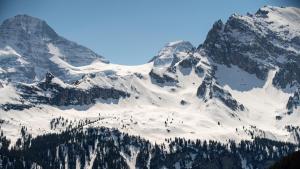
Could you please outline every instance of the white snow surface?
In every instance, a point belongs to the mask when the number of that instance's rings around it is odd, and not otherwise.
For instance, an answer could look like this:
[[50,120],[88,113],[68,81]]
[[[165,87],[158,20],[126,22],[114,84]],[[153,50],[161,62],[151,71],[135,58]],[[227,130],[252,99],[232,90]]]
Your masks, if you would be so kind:
[[16,56],[21,57],[20,54],[19,54],[9,46],[7,46],[2,50],[0,50],[0,58],[5,57],[9,57]]
[[217,66],[216,77],[221,86],[228,86],[233,89],[240,91],[246,91],[250,90],[254,88],[262,88],[265,82],[264,81],[257,78],[254,74],[250,74],[246,72],[238,67],[232,64],[230,68],[224,65],[220,65],[218,64]]
[[0,104],[13,103],[19,103],[18,99],[19,100],[20,99],[18,94],[17,94],[16,90],[13,85],[8,84],[5,82],[0,81]]

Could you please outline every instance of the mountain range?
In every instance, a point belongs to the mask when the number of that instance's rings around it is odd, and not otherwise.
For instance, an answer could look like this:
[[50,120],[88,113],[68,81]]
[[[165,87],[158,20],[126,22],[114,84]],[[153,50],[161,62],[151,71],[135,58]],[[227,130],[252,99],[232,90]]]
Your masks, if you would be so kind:
[[[4,21],[0,27],[0,123],[2,135],[12,142],[11,146],[25,135],[36,138],[42,135],[54,133],[63,133],[79,126],[86,128],[94,128],[105,127],[143,138],[154,144],[163,144],[169,139],[181,138],[193,140],[212,140],[222,143],[248,141],[255,141],[259,139],[264,139],[296,145],[300,143],[300,9],[293,7],[276,7],[266,6],[261,8],[254,14],[240,15],[234,14],[224,23],[220,20],[214,23],[204,42],[198,46],[193,46],[190,42],[182,40],[168,43],[146,64],[134,66],[119,65],[111,63],[102,56],[85,47],[61,37],[45,21],[26,15],[18,15]],[[252,163],[241,162],[241,168],[255,168]],[[257,167],[264,168],[265,164]],[[26,127],[26,134],[22,133]]]

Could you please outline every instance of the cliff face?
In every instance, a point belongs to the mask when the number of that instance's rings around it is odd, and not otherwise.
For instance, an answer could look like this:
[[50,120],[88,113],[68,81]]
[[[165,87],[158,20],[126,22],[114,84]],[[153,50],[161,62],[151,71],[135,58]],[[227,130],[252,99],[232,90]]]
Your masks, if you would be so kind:
[[260,9],[254,14],[249,14],[245,16],[236,15],[232,15],[224,25],[221,21],[217,21],[209,32],[204,43],[200,48],[205,50],[210,58],[217,62],[228,66],[232,65],[236,65],[240,68],[252,74],[254,74],[261,79],[265,79],[269,69],[280,69],[273,80],[273,84],[281,88],[291,87],[299,84],[299,67],[300,63],[299,56],[300,45],[299,41],[300,37],[299,29],[300,23],[299,19],[300,15],[299,9],[295,8],[264,7]]

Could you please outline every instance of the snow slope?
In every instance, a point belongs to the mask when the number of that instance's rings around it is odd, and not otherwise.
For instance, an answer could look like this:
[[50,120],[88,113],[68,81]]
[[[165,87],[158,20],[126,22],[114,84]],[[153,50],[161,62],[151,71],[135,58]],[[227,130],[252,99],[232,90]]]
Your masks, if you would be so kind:
[[[178,87],[161,87],[153,84],[149,78],[140,79],[135,77],[130,80],[125,80],[122,84],[126,87],[134,86],[135,90],[140,91],[133,97],[121,100],[116,104],[103,102],[100,100],[95,105],[79,106],[56,107],[44,105],[21,111],[1,111],[1,118],[9,123],[2,125],[2,129],[9,138],[16,139],[21,126],[26,126],[32,134],[36,135],[47,132],[57,132],[64,128],[56,129],[50,129],[50,121],[54,118],[63,117],[77,123],[81,120],[97,121],[88,125],[97,126],[104,126],[118,128],[122,131],[136,135],[140,135],[154,142],[162,142],[165,138],[179,137],[207,139],[213,139],[222,141],[246,139],[251,139],[250,131],[256,131],[257,136],[266,137],[272,139],[285,141],[296,142],[284,128],[286,124],[298,126],[300,123],[296,118],[288,118],[283,121],[278,122],[275,117],[285,109],[285,105],[290,94],[281,91],[272,86],[271,81],[274,75],[274,71],[270,71],[268,78],[262,87],[254,87],[248,91],[243,91],[231,89],[230,86],[225,86],[237,100],[246,106],[247,110],[234,112],[217,99],[212,99],[207,102],[203,102],[196,96],[197,88],[201,83],[203,79],[194,73],[186,76],[179,73],[178,78],[180,82]],[[123,75],[128,71],[128,67],[119,67]],[[132,67],[131,71],[143,74],[144,69],[133,69]],[[236,72],[238,68],[232,68],[227,72],[227,76],[230,76],[231,72]],[[183,99],[187,104],[180,104]],[[240,72],[247,73],[239,69]]]

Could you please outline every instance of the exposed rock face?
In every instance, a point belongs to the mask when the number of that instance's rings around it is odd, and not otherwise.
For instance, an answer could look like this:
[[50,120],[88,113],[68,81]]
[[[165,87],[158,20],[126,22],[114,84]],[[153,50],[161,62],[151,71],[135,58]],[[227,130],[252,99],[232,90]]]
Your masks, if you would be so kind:
[[195,73],[199,76],[201,77],[204,73],[204,69],[200,66],[196,66],[195,69]]
[[[212,84],[212,78],[210,76],[206,76],[202,83],[201,84],[198,88],[197,92],[197,96],[204,99],[208,96],[206,95],[210,93],[207,92],[207,90]],[[210,96],[209,97],[210,99]]]
[[65,106],[70,105],[86,105],[90,104],[95,103],[95,100],[100,98],[105,100],[112,99],[118,100],[121,98],[129,97],[130,96],[128,93],[111,88],[108,89],[95,86],[95,87],[92,88],[88,90],[79,90],[75,88],[66,89],[60,88],[55,88],[58,92],[54,94],[54,97],[50,98],[50,104],[61,106],[61,105]]
[[17,110],[21,111],[25,109],[28,109],[35,106],[31,104],[16,104],[6,103],[8,104],[0,105],[0,108],[4,110],[5,111],[13,110]]
[[189,56],[181,61],[180,61],[178,65],[183,68],[191,68],[197,65],[197,63],[201,60],[198,58],[194,57],[191,55],[189,55]]
[[291,134],[297,142],[300,142],[300,127],[299,126],[288,125],[284,127],[286,128],[285,129],[290,133],[291,133]]
[[232,96],[229,92],[223,89],[216,85],[214,85],[212,89],[214,90],[212,90],[213,94],[212,92],[212,97],[215,97],[220,99],[224,104],[230,108],[235,111],[238,110],[244,111],[243,110],[245,109],[243,105],[238,103]]
[[155,70],[152,69],[149,74],[150,77],[152,82],[153,83],[157,84],[161,86],[173,86],[177,84],[178,82],[178,80],[173,77],[169,76],[170,75],[164,74],[160,75],[153,71]]
[[[278,67],[279,71],[275,78],[273,83],[277,86],[284,88],[294,81],[300,82],[299,65],[300,65],[299,58],[299,52],[300,48],[299,43],[299,22],[300,14],[299,9],[290,8],[287,10],[286,8],[266,7],[261,9],[254,15],[249,14],[246,16],[234,15],[230,17],[228,21],[224,24],[220,21],[217,21],[209,32],[203,45],[199,47],[200,50],[204,49],[208,56],[218,63],[228,65],[226,66],[235,65],[252,74],[254,74],[261,79],[265,79],[270,68]],[[295,25],[283,25],[284,22],[289,23],[292,19],[294,18]],[[294,74],[293,76],[289,76],[289,74]]]
[[52,73],[48,72],[47,72],[45,76],[45,84],[50,84],[53,78],[55,77]]
[[192,70],[194,67],[195,69],[195,73],[199,73],[201,72],[196,72],[200,70],[198,69],[195,68],[196,67],[196,66],[200,60],[200,58],[195,57],[191,54],[189,54],[189,55],[178,63],[178,67],[180,71],[183,75],[189,75],[192,71]]
[[294,113],[292,112],[300,106],[300,92],[298,89],[298,91],[294,93],[294,95],[290,97],[286,106],[286,107],[288,111],[287,113],[289,114]]
[[289,62],[285,64],[284,64],[275,75],[274,79],[273,80],[273,84],[282,88],[291,87],[300,87],[300,62]]
[[[246,16],[232,15],[224,25],[221,21],[217,21],[209,32],[203,45],[199,46],[198,51],[204,51],[215,63],[223,64],[228,66],[235,65],[249,73],[254,74],[260,79],[266,79],[267,74],[270,69],[278,69],[272,81],[272,84],[277,87],[283,89],[291,89],[291,91],[295,92],[293,96],[290,97],[286,107],[287,109],[287,114],[293,113],[299,105],[299,91],[294,91],[299,89],[300,83],[300,29],[300,10],[296,8],[265,7],[258,10],[254,15],[250,14]],[[198,90],[200,94],[202,93],[205,88],[200,86]],[[278,119],[283,118],[278,116]]]
[[191,55],[181,61],[180,63],[179,61],[179,66],[183,67],[184,68],[190,68],[197,65],[197,63],[201,60],[198,58],[194,57]]
[[213,81],[212,77],[208,76],[206,76],[202,83],[199,87],[197,91],[197,95],[198,97],[203,99],[205,102],[209,99],[215,98],[220,100],[221,101],[228,107],[234,111],[241,110],[239,111],[244,111],[245,109],[245,107],[241,104],[236,101],[229,92],[223,89],[219,86]]
[[[95,103],[97,99],[102,99],[106,101],[111,101],[115,100],[117,101],[122,98],[130,97],[130,94],[126,92],[112,88],[105,88],[97,86],[94,86],[88,89],[81,89],[71,85],[64,86],[58,83],[53,83],[53,79],[57,78],[51,73],[47,73],[46,76],[45,81],[39,83],[35,85],[31,85],[19,84],[18,87],[21,97],[26,100],[34,104],[47,104],[59,106],[78,105],[86,105]],[[14,106],[18,108],[19,110],[18,106]]]
[[[260,45],[258,44],[255,46],[249,46],[249,44],[244,44],[240,42],[240,37],[236,37],[231,34],[232,30],[238,30],[247,35],[247,32],[244,32],[243,24],[239,23],[239,20],[233,16],[228,21],[225,26],[221,21],[216,22],[213,26],[212,30],[208,34],[206,39],[203,45],[207,53],[215,62],[229,66],[232,64],[237,65],[250,73],[256,74],[259,78],[263,79],[266,77],[268,69],[264,64],[258,62],[253,58],[249,58],[248,52],[255,55],[259,56],[264,55],[261,51],[263,51]],[[254,36],[256,35],[251,35],[252,31],[249,35]],[[254,51],[258,52],[255,54]]]

